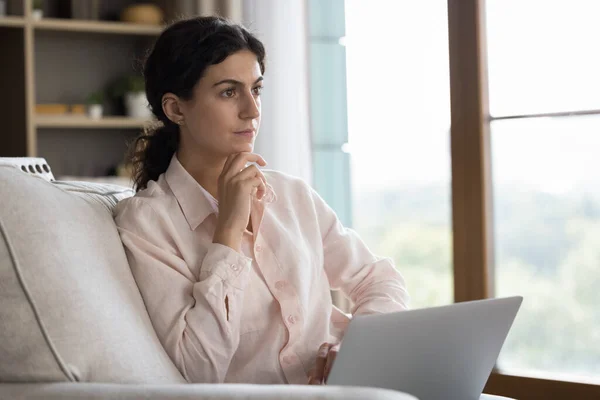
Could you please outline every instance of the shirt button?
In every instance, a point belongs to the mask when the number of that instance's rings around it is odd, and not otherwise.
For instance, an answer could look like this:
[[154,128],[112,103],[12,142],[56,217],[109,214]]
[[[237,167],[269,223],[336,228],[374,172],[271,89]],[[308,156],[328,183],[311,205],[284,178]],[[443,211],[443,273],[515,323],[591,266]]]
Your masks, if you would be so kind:
[[230,266],[233,271],[237,271],[241,268],[239,266],[235,264],[231,264]]
[[297,322],[297,318],[292,315],[289,315],[287,319],[290,324],[295,324]]
[[276,289],[279,290],[283,290],[285,288],[286,284],[286,282],[284,281],[277,281],[275,285]]
[[262,246],[258,245],[256,247],[256,252],[261,252],[262,250]]

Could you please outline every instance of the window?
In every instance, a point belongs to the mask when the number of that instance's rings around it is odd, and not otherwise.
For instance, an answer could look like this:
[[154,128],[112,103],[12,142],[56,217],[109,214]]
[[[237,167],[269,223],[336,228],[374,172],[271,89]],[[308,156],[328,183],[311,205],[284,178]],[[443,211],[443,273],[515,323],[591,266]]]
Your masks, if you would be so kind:
[[452,267],[449,138],[449,92],[446,2],[442,0],[435,1],[434,6],[420,2],[346,0],[342,1],[311,2],[311,99],[315,187],[336,211],[344,223],[358,232],[375,254],[392,257],[407,281],[413,308],[452,303]]
[[491,116],[527,115],[543,113],[600,109],[600,61],[596,49],[597,39],[600,35],[600,25],[598,21],[600,14],[600,2],[592,0],[547,1],[541,0],[486,0],[486,15],[490,103]]
[[310,102],[313,166],[313,185],[326,202],[333,208],[344,225],[352,227],[352,206],[350,198],[350,162],[347,150],[348,134],[347,121],[346,78],[346,55],[343,39],[345,35],[344,12],[344,0],[323,1],[319,0],[310,0],[308,13],[309,17],[310,75]]
[[566,379],[589,380],[600,377],[600,290],[600,169],[600,160],[597,153],[600,148],[600,116],[581,116],[577,117],[545,118],[499,121],[492,123],[492,152],[494,187],[496,269],[496,296],[524,295],[524,302],[497,364],[504,370],[532,374],[568,375]]
[[456,0],[417,2],[394,0],[311,0],[311,79],[315,186],[347,225],[357,230],[376,254],[392,256],[407,279],[415,308],[436,305],[457,301],[519,294],[526,298],[484,392],[524,399],[600,398],[600,215],[600,58],[596,56],[596,38],[600,36],[600,3],[592,0],[557,1],[537,0]]
[[600,60],[595,49],[600,32],[600,3],[586,0],[564,2],[537,0],[520,1],[488,0],[486,8],[492,160],[493,181],[496,296],[519,294],[524,296],[523,305],[499,359],[498,366],[507,372],[600,382],[600,290],[600,144]]
[[445,0],[423,2],[387,0],[346,0],[346,47],[349,150],[351,162],[351,180],[353,227],[376,254],[393,258],[397,267],[405,277],[411,298],[411,309],[452,303],[452,241],[450,184],[448,38],[446,4]]

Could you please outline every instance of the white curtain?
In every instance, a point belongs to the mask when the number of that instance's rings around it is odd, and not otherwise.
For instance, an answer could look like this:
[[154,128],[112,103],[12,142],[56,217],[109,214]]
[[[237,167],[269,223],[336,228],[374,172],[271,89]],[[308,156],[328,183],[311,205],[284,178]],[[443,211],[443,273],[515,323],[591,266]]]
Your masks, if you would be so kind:
[[267,54],[267,61],[265,79],[265,88],[262,100],[262,120],[261,127],[256,143],[255,151],[263,156],[269,164],[268,168],[278,170],[301,178],[310,184],[312,180],[312,166],[309,111],[308,48],[307,8],[305,0],[243,0],[243,24],[261,40],[265,46]]
[[[307,2],[303,0],[244,0],[243,24],[260,38],[266,47],[267,55],[267,62],[265,78],[265,88],[262,106],[262,124],[256,144],[255,151],[263,155],[269,164],[269,168],[276,169],[301,178],[312,184],[312,164],[310,130],[308,33]],[[352,304],[339,292],[332,292],[333,302],[344,311],[348,311]]]

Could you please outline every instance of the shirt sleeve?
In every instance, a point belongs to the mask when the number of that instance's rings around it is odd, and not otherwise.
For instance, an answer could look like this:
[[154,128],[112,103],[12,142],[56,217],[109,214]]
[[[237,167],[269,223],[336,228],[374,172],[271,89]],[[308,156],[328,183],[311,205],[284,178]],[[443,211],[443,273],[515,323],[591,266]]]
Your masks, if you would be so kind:
[[355,231],[342,225],[336,214],[314,189],[310,188],[321,233],[323,248],[323,258],[325,271],[333,290],[341,289],[343,293],[351,299],[354,304],[351,311],[352,315],[393,312],[407,309],[409,298],[404,279],[390,258],[379,257],[373,254]]
[[160,218],[151,206],[138,199],[131,199],[126,206],[117,213],[115,219],[133,275],[139,288],[154,328],[164,348],[187,381],[198,383],[216,383],[223,382],[231,360],[239,344],[240,336],[240,321],[243,299],[243,290],[246,284],[252,260],[225,245],[210,243],[200,268],[200,276],[196,277],[189,267],[173,247],[168,218]]

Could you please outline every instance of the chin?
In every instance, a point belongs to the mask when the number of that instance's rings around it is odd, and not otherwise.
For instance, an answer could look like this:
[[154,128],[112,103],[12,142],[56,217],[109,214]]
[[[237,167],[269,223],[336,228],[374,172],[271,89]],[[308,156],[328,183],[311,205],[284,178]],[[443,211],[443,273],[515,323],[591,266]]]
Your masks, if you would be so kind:
[[254,148],[254,143],[249,143],[247,144],[234,146],[234,152],[240,153],[238,152],[253,152]]

